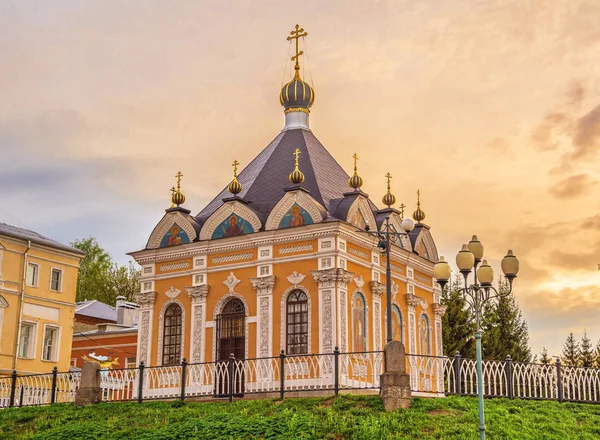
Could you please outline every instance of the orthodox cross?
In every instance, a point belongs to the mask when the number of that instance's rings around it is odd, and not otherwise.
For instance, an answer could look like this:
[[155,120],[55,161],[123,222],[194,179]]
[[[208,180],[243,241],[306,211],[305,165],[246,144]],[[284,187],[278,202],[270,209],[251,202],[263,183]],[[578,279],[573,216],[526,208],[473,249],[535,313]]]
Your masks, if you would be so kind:
[[355,152],[353,156],[354,162],[354,172],[357,173],[357,161],[359,157],[358,156]]
[[[170,190],[172,194],[171,199],[172,200],[173,200],[173,197],[176,191],[175,187],[172,187]],[[172,201],[170,208],[176,207],[175,206],[175,205]]]
[[240,163],[236,160],[235,159],[233,163],[232,164],[232,165],[234,168],[234,178],[237,177],[237,168],[239,164]]
[[417,190],[417,207],[420,207],[420,190]]
[[180,185],[181,177],[183,177],[183,175],[179,170],[177,174],[176,173],[177,181],[177,192],[180,192]]
[[399,208],[400,208],[401,213],[401,217],[403,220],[404,216],[404,208],[406,207],[404,203],[402,203]]
[[292,154],[295,156],[295,165],[296,169],[298,169],[299,163],[299,156],[301,153],[299,149],[297,147]]
[[299,41],[298,41],[300,37],[304,37],[309,35],[296,23],[295,30],[291,31],[289,36],[287,37],[287,41],[292,41],[290,40],[295,39],[296,53],[290,60],[295,61],[295,70],[299,70],[299,55],[303,55],[303,51],[299,51]]
[[387,179],[387,185],[388,193],[389,193],[391,189],[390,182],[392,177],[390,173],[388,172],[385,176]]

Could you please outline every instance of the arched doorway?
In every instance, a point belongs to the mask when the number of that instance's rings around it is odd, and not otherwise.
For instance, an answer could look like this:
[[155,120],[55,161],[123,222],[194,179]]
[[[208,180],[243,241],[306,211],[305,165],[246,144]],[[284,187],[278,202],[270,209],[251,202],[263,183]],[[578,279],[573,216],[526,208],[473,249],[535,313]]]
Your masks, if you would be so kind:
[[228,360],[232,353],[236,360],[245,359],[245,329],[246,325],[245,318],[245,308],[243,302],[237,298],[231,298],[224,306],[221,312],[216,318],[216,358],[219,367],[215,393],[218,395],[225,395],[229,393],[229,375],[233,372],[233,390],[234,394],[242,394],[244,389],[243,368],[236,368],[238,364],[234,365],[231,372]]

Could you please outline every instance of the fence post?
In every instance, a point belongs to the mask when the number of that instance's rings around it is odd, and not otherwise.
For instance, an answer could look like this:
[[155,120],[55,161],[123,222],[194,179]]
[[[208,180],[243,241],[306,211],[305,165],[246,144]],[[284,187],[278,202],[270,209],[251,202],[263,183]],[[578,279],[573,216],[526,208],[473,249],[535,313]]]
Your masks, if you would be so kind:
[[181,389],[180,400],[184,402],[185,396],[186,378],[187,364],[188,366],[187,361],[185,357],[184,357],[181,363],[182,370],[181,373]]
[[140,403],[141,404],[143,400],[143,390],[144,374],[144,370],[145,366],[144,361],[141,361],[139,365],[138,382],[138,394],[137,399],[139,404]]
[[280,399],[282,400],[284,399],[285,385],[285,351],[282,349],[280,353]]
[[22,383],[20,389],[19,407],[21,407],[23,406],[24,394],[24,387]]
[[228,392],[229,396],[229,402],[232,402],[233,398],[234,380],[233,374],[234,370],[234,363],[235,357],[233,353],[231,353],[229,359],[228,366],[229,384],[228,382],[229,388]]
[[505,369],[507,384],[507,388],[508,398],[510,399],[514,399],[514,393],[512,373],[513,372],[512,363],[512,359],[510,355],[507,355],[505,359]]
[[11,389],[10,393],[9,406],[12,407],[14,406],[16,388],[17,376],[17,371],[13,370],[11,377]]
[[563,401],[563,386],[561,374],[561,363],[560,358],[557,357],[556,363],[557,373],[557,398],[558,402],[562,403]]
[[56,400],[57,382],[57,377],[58,369],[55,365],[52,371],[52,379],[51,400],[51,404],[54,404]]
[[454,356],[455,381],[455,394],[459,396],[462,394],[462,390],[461,369],[461,356],[460,352],[457,351]]
[[337,397],[339,390],[339,350],[338,346],[335,346],[334,351],[334,392]]

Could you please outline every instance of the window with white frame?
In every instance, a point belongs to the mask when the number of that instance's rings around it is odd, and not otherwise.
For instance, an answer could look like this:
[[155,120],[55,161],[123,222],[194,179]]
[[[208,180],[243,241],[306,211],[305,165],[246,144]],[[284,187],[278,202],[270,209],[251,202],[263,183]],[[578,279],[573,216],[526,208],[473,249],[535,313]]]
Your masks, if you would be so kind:
[[35,342],[35,324],[29,323],[22,323],[21,326],[19,339],[18,356],[22,358],[31,358],[33,357]]
[[63,272],[61,269],[53,268],[52,267],[51,271],[50,290],[58,292],[62,291],[62,280]]
[[36,287],[38,286],[39,270],[39,265],[34,263],[28,263],[27,267],[26,278],[26,284],[29,286]]
[[59,329],[55,327],[48,326],[45,327],[42,351],[42,360],[51,361],[55,361],[57,357],[56,355],[58,346],[58,339]]

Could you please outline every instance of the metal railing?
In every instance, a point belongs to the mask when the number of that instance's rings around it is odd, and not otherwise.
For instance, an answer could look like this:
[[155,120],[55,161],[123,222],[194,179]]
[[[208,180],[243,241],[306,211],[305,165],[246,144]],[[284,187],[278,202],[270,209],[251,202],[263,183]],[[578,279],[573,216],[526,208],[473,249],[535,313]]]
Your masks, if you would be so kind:
[[51,373],[45,374],[19,375],[14,370],[11,375],[0,378],[0,408],[18,406],[28,406],[45,405],[55,403],[74,402],[76,392],[79,387],[81,376],[81,372],[58,372],[56,366]]

